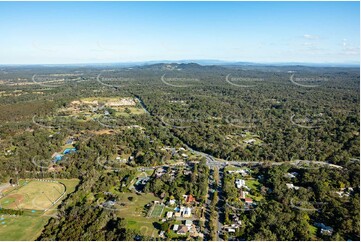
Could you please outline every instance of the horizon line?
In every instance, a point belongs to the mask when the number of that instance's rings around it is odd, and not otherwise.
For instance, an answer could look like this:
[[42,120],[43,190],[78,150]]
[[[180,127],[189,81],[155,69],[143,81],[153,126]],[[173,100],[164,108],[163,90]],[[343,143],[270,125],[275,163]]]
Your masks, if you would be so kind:
[[136,65],[159,64],[187,64],[194,63],[202,65],[201,61],[202,62],[209,62],[209,64],[203,63],[203,65],[229,65],[236,64],[243,65],[279,65],[336,65],[360,66],[360,62],[355,61],[345,62],[313,62],[291,61],[265,62],[259,61],[259,62],[240,60],[234,60],[206,59],[184,59],[170,60],[164,59],[166,60],[153,60],[131,61],[124,61],[114,62],[116,61],[108,62],[83,62],[61,63],[7,63],[5,64],[0,62],[0,66],[41,66],[45,65],[58,66],[67,66],[85,65],[89,66],[94,65],[115,65],[119,64],[128,65]]

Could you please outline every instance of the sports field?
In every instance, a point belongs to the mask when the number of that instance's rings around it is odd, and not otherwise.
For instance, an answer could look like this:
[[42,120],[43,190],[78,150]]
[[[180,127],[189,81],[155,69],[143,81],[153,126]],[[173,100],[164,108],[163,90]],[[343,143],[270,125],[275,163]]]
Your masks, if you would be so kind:
[[[35,209],[27,210],[22,216],[4,215],[0,215],[0,241],[5,240],[9,241],[16,240],[36,240],[51,216],[54,216],[57,212],[56,208],[60,201],[66,197],[64,195],[57,204],[45,213],[40,210],[38,210],[42,203],[47,204],[42,201],[41,197],[34,199]],[[27,192],[35,195],[32,195],[33,197],[40,193],[44,195],[41,191],[47,192],[44,193],[51,196],[52,190],[56,189],[52,186],[59,183],[43,182],[32,180],[26,185],[17,190],[12,190],[5,194],[7,195],[0,200],[0,204],[8,200],[7,205],[10,207],[11,201],[15,201],[13,194],[23,195]],[[76,186],[80,181],[77,179],[60,179],[59,182],[63,183],[66,187],[66,195],[74,192]],[[19,180],[19,184],[27,183],[23,180]],[[24,201],[22,204],[27,206],[28,202]],[[59,197],[60,193],[59,195],[54,195],[54,197]],[[64,185],[62,189],[64,190]],[[7,196],[10,195],[10,198]],[[49,204],[51,204],[49,200]],[[31,202],[31,206],[33,206]]]
[[155,204],[150,216],[153,217],[160,217],[161,214],[163,210],[164,206],[165,205],[161,205]]
[[65,187],[63,184],[55,182],[47,182],[34,180],[30,181],[23,186],[10,192],[4,197],[0,199],[0,206],[4,208],[13,209],[25,209],[44,210],[52,206],[55,201],[65,192]]

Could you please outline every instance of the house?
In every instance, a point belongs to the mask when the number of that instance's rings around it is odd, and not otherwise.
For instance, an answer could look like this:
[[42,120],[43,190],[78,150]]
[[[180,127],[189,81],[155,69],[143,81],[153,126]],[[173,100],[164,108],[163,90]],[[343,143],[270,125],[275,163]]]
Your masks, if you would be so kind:
[[295,186],[291,183],[286,183],[287,188],[290,189],[291,189],[297,190],[301,187]]
[[234,232],[232,233],[236,232],[235,229],[231,228],[227,228],[227,231],[231,233]]
[[238,188],[238,189],[243,187],[244,185],[245,187],[245,180],[241,179],[236,179],[235,183],[237,188]]
[[226,171],[230,174],[234,174],[232,173],[241,174],[242,176],[246,176],[250,173],[246,170],[242,169],[238,170],[232,170]]
[[167,212],[166,217],[168,218],[172,218],[173,214],[173,212]]
[[187,230],[190,230],[193,224],[194,223],[190,220],[186,220],[185,222],[185,226],[189,229]]
[[173,227],[173,231],[178,231],[179,227],[179,225],[178,224],[174,224]]
[[253,202],[254,201],[250,198],[246,198],[244,199],[246,204],[252,204]]
[[297,175],[298,177],[298,173],[296,172],[292,172],[289,174],[291,174],[296,177]]
[[321,231],[320,229],[321,234],[331,236],[333,233],[333,228],[322,223],[315,223],[314,225],[317,227],[321,229]]
[[323,229],[322,228],[320,232],[322,233],[320,234],[331,236],[333,234],[333,230],[330,226],[329,228]]
[[248,144],[252,144],[257,140],[254,139],[250,139],[248,140],[244,140],[244,143]]
[[117,155],[116,160],[117,161],[121,163],[126,163],[127,160],[126,159],[122,159],[119,155],[118,157]]
[[188,207],[184,209],[183,213],[183,217],[191,217],[192,215],[191,211],[193,210],[189,207]]
[[176,200],[174,199],[170,199],[168,203],[170,205],[174,205],[176,202]]
[[191,203],[196,201],[194,197],[191,195],[184,195],[183,197],[185,198],[185,202],[187,203]]
[[320,230],[321,234],[331,236],[333,233],[333,229],[330,227],[326,229],[322,229],[321,227],[321,232]]
[[295,178],[296,176],[291,173],[286,173],[284,176],[284,177],[289,178]]
[[340,196],[338,197],[345,197],[343,196],[349,197],[353,192],[354,191],[352,187],[347,187],[349,188],[343,188],[339,190],[341,191],[339,191],[334,192]]
[[180,228],[177,232],[177,234],[180,235],[186,235],[187,231],[188,233],[188,228],[185,226],[183,225],[182,224]]

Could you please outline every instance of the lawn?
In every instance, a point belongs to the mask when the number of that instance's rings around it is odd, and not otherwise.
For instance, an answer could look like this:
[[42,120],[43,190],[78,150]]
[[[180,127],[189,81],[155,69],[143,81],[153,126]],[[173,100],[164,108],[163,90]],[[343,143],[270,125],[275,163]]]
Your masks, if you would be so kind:
[[259,190],[261,186],[261,185],[258,180],[254,179],[248,179],[250,180],[246,180],[245,182],[247,186],[251,189],[253,189],[259,191]]
[[[252,190],[254,190],[258,192],[259,193],[260,191],[261,184],[260,184],[258,180],[255,179],[245,180],[246,186],[247,186]],[[249,197],[250,197],[256,201],[261,201],[263,198],[263,196],[259,194],[259,195],[257,196],[249,195]]]

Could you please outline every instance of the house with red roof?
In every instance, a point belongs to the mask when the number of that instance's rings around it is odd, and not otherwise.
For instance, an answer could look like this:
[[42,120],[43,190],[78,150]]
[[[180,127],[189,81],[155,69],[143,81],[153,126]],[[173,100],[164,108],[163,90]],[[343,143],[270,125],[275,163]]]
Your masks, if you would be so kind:
[[250,198],[246,198],[244,199],[246,204],[252,204],[253,202],[254,201]]

